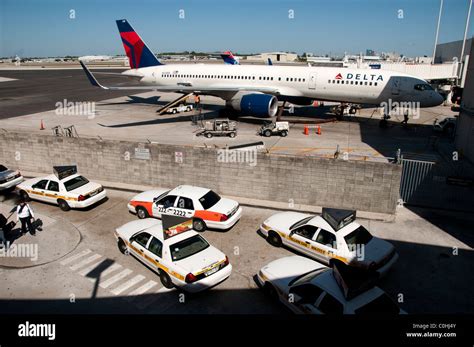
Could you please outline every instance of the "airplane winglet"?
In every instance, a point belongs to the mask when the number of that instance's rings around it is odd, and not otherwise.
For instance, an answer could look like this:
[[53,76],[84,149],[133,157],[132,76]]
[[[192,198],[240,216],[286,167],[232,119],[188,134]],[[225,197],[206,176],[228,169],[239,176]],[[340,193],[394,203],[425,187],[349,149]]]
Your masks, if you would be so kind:
[[100,88],[108,90],[109,88],[104,86],[99,83],[90,71],[82,61],[79,61],[90,82],[93,86],[100,87]]

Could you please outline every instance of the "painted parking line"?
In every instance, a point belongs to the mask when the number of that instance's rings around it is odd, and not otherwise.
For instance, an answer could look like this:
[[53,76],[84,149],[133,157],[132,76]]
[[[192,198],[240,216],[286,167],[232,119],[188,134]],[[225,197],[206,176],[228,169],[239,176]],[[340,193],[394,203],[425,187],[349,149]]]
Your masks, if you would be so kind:
[[86,276],[94,270],[101,264],[105,261],[103,259],[98,262],[94,263],[93,264],[86,267],[80,271],[78,272],[81,276],[85,277]]
[[132,273],[132,270],[128,269],[126,269],[113,276],[101,283],[99,283],[99,286],[104,289],[109,287],[115,283],[119,281],[127,276]]
[[139,287],[133,291],[128,294],[130,296],[136,296],[141,295],[145,293],[156,286],[158,283],[152,280],[150,280],[145,284]]
[[69,267],[71,270],[75,271],[93,262],[102,257],[102,256],[98,254],[95,254],[85,259],[80,262]]
[[[122,267],[123,266],[117,263],[115,263],[108,267],[107,269],[100,273],[100,277],[103,278],[107,277],[111,273],[121,269]],[[93,278],[87,278],[92,282],[93,282],[97,279]]]
[[111,291],[114,295],[118,295],[132,287],[140,282],[144,279],[145,279],[145,276],[141,275],[136,275],[136,276],[126,282],[123,283],[119,286],[112,290]]
[[73,262],[74,261],[92,252],[90,249],[87,249],[83,251],[74,255],[60,262],[61,265],[66,265]]

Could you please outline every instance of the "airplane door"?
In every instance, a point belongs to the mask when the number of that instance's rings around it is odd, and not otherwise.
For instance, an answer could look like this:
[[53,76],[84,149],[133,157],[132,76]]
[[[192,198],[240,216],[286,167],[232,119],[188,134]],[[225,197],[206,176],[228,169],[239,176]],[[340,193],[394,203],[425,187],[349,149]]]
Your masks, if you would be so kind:
[[400,94],[401,84],[401,79],[398,77],[394,77],[393,79],[392,86],[392,90],[391,88],[392,94],[393,95],[398,95]]
[[311,89],[315,89],[316,87],[316,73],[311,73],[309,77],[308,84],[308,88]]

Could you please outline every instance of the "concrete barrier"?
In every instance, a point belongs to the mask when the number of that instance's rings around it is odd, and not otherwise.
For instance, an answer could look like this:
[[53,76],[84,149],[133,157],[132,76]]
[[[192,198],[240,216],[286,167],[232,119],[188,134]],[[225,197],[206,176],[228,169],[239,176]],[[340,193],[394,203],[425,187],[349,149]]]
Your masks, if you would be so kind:
[[401,167],[395,164],[327,159],[307,156],[294,156],[278,155],[259,152],[242,152],[218,150],[213,148],[200,148],[169,145],[108,140],[102,140],[94,138],[68,138],[18,132],[2,132],[0,136],[0,163],[10,167],[33,172],[52,172],[52,165],[77,164],[80,172],[91,179],[170,188],[182,184],[189,184],[207,187],[225,195],[287,203],[289,207],[300,204],[304,205],[321,206],[355,209],[362,211],[395,214],[399,193]]

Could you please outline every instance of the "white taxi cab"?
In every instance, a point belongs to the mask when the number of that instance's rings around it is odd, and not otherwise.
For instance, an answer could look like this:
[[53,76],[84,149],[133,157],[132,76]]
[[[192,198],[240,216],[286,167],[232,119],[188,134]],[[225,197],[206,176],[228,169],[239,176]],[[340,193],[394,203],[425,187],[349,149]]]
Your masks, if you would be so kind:
[[242,210],[238,202],[230,199],[220,197],[217,193],[207,188],[203,188],[189,185],[181,185],[171,190],[152,190],[143,192],[135,196],[129,201],[128,206],[129,211],[136,214],[140,219],[151,217],[161,218],[162,215],[174,215],[193,219],[193,229],[200,232],[208,228],[228,230],[241,218]]
[[63,211],[67,211],[72,208],[84,208],[92,205],[106,198],[106,191],[103,186],[97,183],[91,182],[81,175],[77,173],[77,166],[57,166],[52,169],[54,169],[54,174],[44,177],[35,178],[27,180],[18,185],[17,188],[21,197],[26,200],[31,199],[58,205]]
[[211,245],[198,233],[192,229],[192,220],[173,216],[164,216],[162,221],[150,218],[130,222],[116,229],[115,235],[117,239],[119,251],[125,254],[131,254],[158,274],[164,287],[171,288],[175,286],[189,292],[198,292],[212,287],[226,280],[232,272],[232,267],[226,255]]
[[13,170],[9,169],[3,165],[0,164],[0,192],[3,192],[12,190],[16,187],[15,186],[22,182],[24,179],[21,174],[18,170]]
[[323,208],[323,214],[319,216],[295,212],[284,212],[275,214],[262,223],[259,230],[267,239],[269,243],[277,247],[284,245],[330,266],[335,262],[341,262],[345,264],[375,271],[381,276],[385,275],[397,260],[399,256],[391,243],[371,235],[367,229],[355,222],[356,212],[347,210]]
[[353,275],[346,275],[350,268],[346,267],[345,271],[340,270],[336,267],[332,269],[310,259],[299,256],[289,256],[273,261],[265,266],[258,272],[256,279],[258,286],[264,290],[267,294],[281,302],[294,313],[303,314],[373,314],[377,315],[384,314],[389,315],[406,314],[381,288],[374,286],[373,278],[365,278],[361,282],[359,273],[354,281]]

